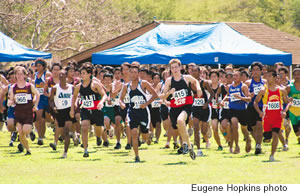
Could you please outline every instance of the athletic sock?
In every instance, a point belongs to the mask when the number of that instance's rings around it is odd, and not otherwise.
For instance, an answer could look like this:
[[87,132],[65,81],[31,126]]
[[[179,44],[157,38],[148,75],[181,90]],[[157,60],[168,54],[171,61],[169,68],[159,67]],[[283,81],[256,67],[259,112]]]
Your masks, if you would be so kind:
[[166,145],[169,145],[170,143],[171,142],[166,142]]

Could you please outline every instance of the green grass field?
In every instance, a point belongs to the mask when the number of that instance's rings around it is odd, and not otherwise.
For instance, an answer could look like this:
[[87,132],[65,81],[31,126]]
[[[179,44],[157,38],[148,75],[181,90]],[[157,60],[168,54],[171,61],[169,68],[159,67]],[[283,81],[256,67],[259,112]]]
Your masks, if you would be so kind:
[[[34,142],[29,142],[32,149],[32,156],[26,156],[22,153],[17,152],[17,142],[14,143],[14,147],[8,147],[9,139],[9,132],[0,132],[0,183],[74,183],[78,184],[85,183],[156,183],[160,184],[165,183],[239,183],[243,184],[250,183],[300,183],[299,177],[300,171],[300,145],[297,144],[295,135],[291,132],[289,143],[289,152],[283,152],[281,143],[279,146],[278,151],[275,156],[276,162],[270,163],[268,159],[270,152],[270,144],[263,144],[263,154],[255,157],[253,148],[250,154],[245,153],[244,148],[245,142],[241,141],[241,153],[237,155],[230,154],[226,145],[223,151],[217,151],[217,146],[212,138],[212,148],[203,150],[205,156],[192,161],[188,155],[177,155],[176,150],[170,149],[162,149],[165,144],[166,138],[162,137],[159,144],[153,144],[149,146],[143,144],[141,148],[140,155],[142,162],[137,164],[133,163],[134,155],[133,151],[126,151],[124,147],[126,140],[122,139],[122,150],[114,150],[115,139],[110,140],[110,148],[96,147],[95,137],[89,139],[89,144],[90,158],[83,158],[83,149],[80,147],[74,147],[72,140],[67,159],[61,159],[63,148],[63,144],[59,143],[57,151],[52,151],[48,144],[53,141],[53,132],[48,130],[44,146],[39,146]],[[252,140],[252,148],[255,144]],[[202,148],[206,145],[202,143]]]

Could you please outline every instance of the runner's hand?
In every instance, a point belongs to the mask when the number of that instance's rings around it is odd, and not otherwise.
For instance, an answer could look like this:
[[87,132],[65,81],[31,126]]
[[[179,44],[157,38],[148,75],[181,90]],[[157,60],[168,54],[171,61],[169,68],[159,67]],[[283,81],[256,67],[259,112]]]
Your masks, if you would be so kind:
[[57,115],[58,112],[56,107],[53,108],[54,113],[56,113]]
[[37,107],[35,105],[32,109],[33,112],[36,112],[37,111]]
[[103,104],[104,103],[100,102],[97,107],[98,110],[102,110],[103,106]]
[[286,112],[285,111],[281,111],[281,118],[285,119],[286,117]]
[[262,119],[264,116],[264,112],[261,111],[259,114],[259,115]]
[[126,105],[124,103],[120,102],[120,106],[122,110],[126,108]]

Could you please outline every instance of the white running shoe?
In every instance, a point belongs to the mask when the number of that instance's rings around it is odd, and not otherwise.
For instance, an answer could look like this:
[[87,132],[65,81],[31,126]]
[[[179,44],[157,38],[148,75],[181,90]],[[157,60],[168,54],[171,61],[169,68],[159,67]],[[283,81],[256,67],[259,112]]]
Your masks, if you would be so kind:
[[209,142],[207,142],[206,145],[206,149],[209,149],[211,147],[211,143]]
[[288,145],[286,143],[283,147],[283,151],[288,151]]
[[65,151],[62,156],[62,158],[67,158],[67,153]]
[[198,149],[197,152],[197,157],[202,157],[203,155],[203,153],[201,149]]
[[274,156],[270,155],[269,160],[270,162],[274,162],[275,161]]

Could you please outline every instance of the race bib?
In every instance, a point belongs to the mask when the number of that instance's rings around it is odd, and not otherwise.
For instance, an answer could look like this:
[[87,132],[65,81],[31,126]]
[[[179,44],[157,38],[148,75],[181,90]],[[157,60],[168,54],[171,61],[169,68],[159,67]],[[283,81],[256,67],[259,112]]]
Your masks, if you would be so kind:
[[161,106],[160,101],[161,100],[154,100],[151,104],[152,108],[159,108]]
[[280,102],[278,101],[276,102],[268,102],[267,107],[268,110],[279,110],[280,108]]
[[113,107],[115,103],[114,104],[114,100],[111,100],[111,104],[109,104],[107,100],[105,103],[105,107]]
[[300,108],[300,99],[293,99],[292,104],[293,108],[294,107]]
[[229,102],[227,101],[224,102],[224,107],[222,108],[226,109],[229,109]]
[[82,100],[82,108],[93,108],[94,106],[94,101],[92,100]]
[[177,106],[182,105],[186,103],[186,98],[179,98],[175,100],[174,104]]
[[205,99],[203,98],[195,98],[194,101],[193,106],[203,106],[205,103]]
[[36,88],[40,95],[44,95],[44,89],[42,88]]
[[238,94],[240,97],[240,93],[238,92],[236,93],[232,93],[230,96],[230,100],[231,102],[238,101],[241,99],[236,98],[234,95]]
[[115,107],[116,106],[120,106],[119,99],[120,101],[119,97],[116,97],[114,100]]
[[258,95],[259,91],[263,88],[260,86],[256,87],[254,87],[254,94],[257,95]]
[[124,103],[126,104],[130,103],[130,98],[129,94],[126,94],[125,98],[124,99]]
[[212,99],[212,108],[217,109],[217,101],[214,99]]
[[21,94],[17,94],[15,95],[16,99],[16,104],[27,104],[28,103],[27,94],[25,93],[19,93]]

